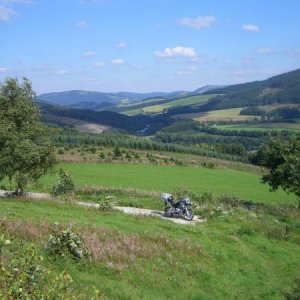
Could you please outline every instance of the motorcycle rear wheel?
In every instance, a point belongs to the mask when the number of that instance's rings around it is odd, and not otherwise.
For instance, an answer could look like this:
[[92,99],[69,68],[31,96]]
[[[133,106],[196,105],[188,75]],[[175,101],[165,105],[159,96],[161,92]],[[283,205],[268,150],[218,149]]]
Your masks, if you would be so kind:
[[186,208],[185,212],[183,214],[184,219],[187,221],[192,221],[194,217],[194,214],[191,208]]
[[170,214],[169,209],[166,208],[164,212],[164,217],[168,218],[173,217],[173,213],[171,213]]

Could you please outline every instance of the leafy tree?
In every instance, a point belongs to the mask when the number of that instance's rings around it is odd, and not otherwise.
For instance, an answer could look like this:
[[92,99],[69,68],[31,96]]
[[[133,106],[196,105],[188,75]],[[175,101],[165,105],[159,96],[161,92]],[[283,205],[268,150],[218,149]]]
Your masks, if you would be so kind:
[[65,195],[74,192],[75,188],[75,186],[73,178],[67,171],[61,168],[58,173],[58,180],[52,187],[52,188],[51,192],[53,196]]
[[22,192],[26,184],[30,181],[35,181],[48,171],[55,163],[54,148],[44,139],[44,128],[41,123],[40,118],[40,113],[38,108],[33,101],[35,96],[30,81],[24,78],[22,83],[20,84],[17,79],[12,78],[8,78],[5,82],[0,84],[0,176],[0,180],[7,176],[12,183],[13,180],[16,184],[16,192]]
[[295,137],[287,141],[280,139],[274,139],[260,149],[258,155],[260,164],[268,169],[270,172],[262,177],[262,182],[270,184],[271,190],[275,190],[281,187],[287,192],[291,192],[295,194],[300,198],[300,136]]

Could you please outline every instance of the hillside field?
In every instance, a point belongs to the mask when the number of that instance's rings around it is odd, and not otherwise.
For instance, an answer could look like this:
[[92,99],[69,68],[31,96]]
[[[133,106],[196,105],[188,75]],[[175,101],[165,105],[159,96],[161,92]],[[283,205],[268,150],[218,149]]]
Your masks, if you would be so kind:
[[[256,174],[234,170],[226,169],[213,169],[194,167],[162,166],[125,164],[95,164],[83,163],[73,164],[66,163],[59,165],[68,170],[74,178],[76,186],[83,186],[87,185],[92,186],[129,188],[133,188],[150,191],[167,192],[171,192],[179,188],[188,189],[194,193],[200,194],[206,191],[210,191],[217,196],[223,194],[233,194],[240,197],[245,200],[250,200],[261,203],[271,203],[294,199],[293,195],[287,195],[284,191],[270,192],[267,185],[260,184],[260,176]],[[41,180],[41,184],[49,188],[56,180],[54,176],[46,176]]]
[[217,95],[213,94],[210,94],[212,95],[199,95],[170,100],[170,101],[155,105],[151,105],[151,102],[149,102],[149,105],[142,108],[132,110],[124,111],[123,113],[127,115],[134,115],[142,113],[160,113],[164,110],[170,108],[180,106],[184,106],[202,104],[206,102],[211,98],[212,98]]
[[[84,208],[58,201],[57,202],[15,199],[0,199],[0,218],[2,234],[11,238],[11,245],[6,247],[18,248],[20,241],[26,247],[33,242],[38,254],[44,257],[43,264],[58,274],[64,270],[72,276],[71,289],[77,299],[92,299],[97,289],[97,299],[262,299],[284,299],[283,293],[287,291],[298,273],[300,256],[299,239],[299,224],[293,216],[283,218],[278,215],[270,215],[266,212],[257,212],[235,209],[228,214],[210,219],[207,223],[194,226],[181,225],[154,217],[131,216],[118,212],[102,212],[96,209]],[[75,231],[80,233],[85,244],[93,254],[91,262],[82,263],[71,260],[53,260],[45,250],[45,244],[49,238],[50,231],[55,221],[67,228],[71,223]],[[285,227],[289,225],[289,232],[287,235]]]
[[257,131],[275,131],[290,130],[299,132],[300,130],[300,124],[299,122],[295,123],[283,122],[261,122],[263,123],[255,124],[241,124],[221,125],[214,125],[214,127],[225,130],[238,130]]

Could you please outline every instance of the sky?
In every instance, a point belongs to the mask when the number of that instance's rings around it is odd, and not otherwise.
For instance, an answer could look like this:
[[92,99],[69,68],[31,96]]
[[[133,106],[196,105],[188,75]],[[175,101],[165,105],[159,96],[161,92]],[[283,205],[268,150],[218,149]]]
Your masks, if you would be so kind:
[[128,91],[135,92],[173,91],[184,90],[192,91],[206,85],[225,85],[265,79],[274,75],[300,68],[300,0],[98,0],[0,0],[0,83],[9,77],[26,78],[30,79],[37,94],[70,90],[84,90],[108,92]]

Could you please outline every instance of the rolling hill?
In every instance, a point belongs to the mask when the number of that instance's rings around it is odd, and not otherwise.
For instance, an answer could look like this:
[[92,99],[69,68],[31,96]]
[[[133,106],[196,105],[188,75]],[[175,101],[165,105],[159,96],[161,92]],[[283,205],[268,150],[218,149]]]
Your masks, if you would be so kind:
[[42,95],[37,96],[37,101],[41,102],[42,101],[52,104],[65,106],[82,109],[102,110],[106,108],[120,103],[124,103],[140,101],[144,99],[159,97],[170,98],[186,95],[188,92],[183,91],[171,92],[161,92],[139,93],[126,92],[110,93],[99,92],[93,91],[73,90],[71,91],[57,92],[41,94]]

